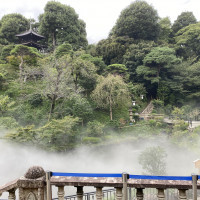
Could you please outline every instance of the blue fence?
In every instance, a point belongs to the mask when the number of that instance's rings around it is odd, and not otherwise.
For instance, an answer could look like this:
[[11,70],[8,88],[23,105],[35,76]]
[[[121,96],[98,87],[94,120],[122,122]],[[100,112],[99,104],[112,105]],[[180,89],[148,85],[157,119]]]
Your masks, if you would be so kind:
[[[51,176],[64,176],[81,177],[99,177],[116,178],[122,178],[122,174],[109,174],[103,173],[105,174],[97,173],[69,173],[55,172],[51,172]],[[140,175],[129,175],[128,173],[128,178],[131,179],[141,179],[158,180],[171,180],[188,181],[192,181],[192,176],[158,176]],[[197,176],[197,179],[200,179],[200,176]]]

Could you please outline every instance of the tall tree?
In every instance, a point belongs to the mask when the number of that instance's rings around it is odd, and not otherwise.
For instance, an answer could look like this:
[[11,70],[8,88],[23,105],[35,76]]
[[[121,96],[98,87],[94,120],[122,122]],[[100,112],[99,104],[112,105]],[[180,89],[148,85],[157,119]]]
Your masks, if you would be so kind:
[[159,18],[156,10],[146,2],[138,0],[131,4],[125,9],[121,12],[120,16],[117,21],[111,32],[111,34],[118,36],[127,36],[131,38],[138,39],[151,40],[155,40],[157,37],[159,33],[159,29],[158,20]]
[[109,74],[107,77],[100,77],[98,81],[98,83],[94,91],[93,92],[92,97],[97,104],[98,107],[109,109],[110,115],[110,120],[113,120],[113,108],[123,103],[124,104],[126,104],[127,101],[131,102],[130,97],[129,99],[129,94],[127,85],[124,82],[122,78],[122,77]]
[[49,118],[50,119],[52,114],[54,111],[56,104],[59,99],[69,97],[69,96],[74,88],[71,77],[71,74],[69,68],[71,61],[72,60],[68,57],[63,57],[57,60],[53,58],[52,58],[48,60],[44,60],[41,64],[43,66],[44,76],[43,80],[44,88],[42,92],[50,101],[50,105]]
[[97,71],[96,67],[91,61],[82,59],[81,52],[79,56],[79,52],[75,52],[71,63],[70,68],[73,80],[75,87],[75,91],[78,92],[79,86],[80,86],[88,92],[93,90],[96,84],[97,75],[96,71]]
[[108,65],[117,63],[122,64],[123,60],[123,56],[128,48],[134,41],[133,39],[126,36],[122,36],[124,37],[110,37],[107,39],[102,40],[97,44],[96,49],[96,55],[98,56],[102,56],[105,63],[106,64]]
[[197,21],[193,13],[191,12],[182,12],[177,18],[174,22],[172,26],[172,29],[175,34],[181,29],[191,24],[193,24],[197,23]]
[[154,86],[154,89],[150,89],[153,94],[153,90],[155,90],[154,92],[155,98],[157,94],[157,90],[159,86],[159,84],[161,80],[165,80],[167,77],[168,72],[169,74],[169,69],[172,68],[173,65],[176,64],[180,63],[181,60],[180,59],[176,57],[174,49],[167,47],[155,47],[150,53],[146,55],[143,61],[143,64],[145,65],[137,67],[137,70],[136,70],[139,75],[143,75],[144,79],[151,82],[152,86]]
[[46,5],[44,11],[44,13],[39,17],[40,25],[39,29],[42,34],[45,35],[47,40],[50,45],[51,42],[54,49],[56,45],[62,44],[65,41],[69,43],[73,46],[73,48],[77,49],[81,47],[85,47],[87,44],[86,34],[85,27],[85,23],[81,20],[78,17],[78,16],[73,8],[69,6],[53,1],[49,1]]
[[200,62],[194,63],[190,60],[187,60],[175,66],[172,70],[172,74],[170,79],[169,80],[169,84],[172,89],[176,95],[175,95],[177,100],[180,96],[184,101],[186,99],[190,101],[192,100],[193,102],[195,101],[198,103],[200,95],[200,82],[199,78],[200,74]]
[[169,17],[164,17],[166,18],[162,18],[159,22],[160,27],[160,31],[159,40],[164,41],[162,42],[168,43],[170,38],[170,36],[172,32],[171,23]]
[[130,75],[130,80],[133,82],[140,82],[141,78],[139,80],[136,71],[137,67],[143,64],[143,60],[146,55],[156,46],[155,42],[151,41],[143,41],[143,40],[137,43],[134,43],[130,45],[123,57],[123,62],[126,66]]
[[[16,36],[15,35],[27,30],[28,30],[29,26],[29,22],[25,17],[20,14],[16,14],[16,13],[14,14],[10,14],[3,16],[0,22],[0,38],[1,38],[0,42],[12,43],[16,43],[18,40]],[[4,41],[1,40],[4,39]]]
[[200,38],[200,23],[196,23],[198,24],[192,24],[183,28],[177,32],[175,39],[176,43],[175,45],[177,52],[178,55],[181,56],[186,59],[190,57],[191,58],[199,57],[200,53],[200,46],[199,42]]

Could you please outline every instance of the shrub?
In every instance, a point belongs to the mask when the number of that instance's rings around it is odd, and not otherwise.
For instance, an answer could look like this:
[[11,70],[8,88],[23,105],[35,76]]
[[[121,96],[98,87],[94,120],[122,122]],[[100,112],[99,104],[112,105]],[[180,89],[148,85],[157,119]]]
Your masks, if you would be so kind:
[[8,129],[11,129],[19,127],[19,125],[15,119],[11,117],[0,117],[0,127]]
[[84,137],[82,141],[84,145],[85,144],[96,144],[101,142],[101,138],[97,137]]
[[152,101],[154,107],[154,111],[159,114],[163,112],[164,104],[164,102],[162,100],[156,99]]
[[151,127],[155,127],[157,123],[156,120],[152,119],[151,118],[148,122]]
[[87,131],[86,131],[89,135],[97,137],[100,137],[104,135],[104,125],[101,123],[95,120],[90,122],[89,122],[87,126]]
[[31,94],[33,95],[29,96],[28,101],[28,103],[34,107],[36,107],[42,105],[43,101],[42,96],[41,94]]
[[176,131],[183,131],[187,130],[188,126],[188,122],[187,124],[184,120],[180,120],[176,122],[173,128],[175,132]]

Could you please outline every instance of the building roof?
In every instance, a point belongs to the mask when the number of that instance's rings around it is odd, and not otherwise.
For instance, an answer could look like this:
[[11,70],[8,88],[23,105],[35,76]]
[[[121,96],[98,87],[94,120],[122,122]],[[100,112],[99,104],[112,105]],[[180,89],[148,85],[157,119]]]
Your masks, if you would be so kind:
[[29,30],[22,33],[16,35],[17,37],[21,37],[29,35],[33,35],[37,37],[42,39],[45,38],[45,37],[37,33],[30,28]]

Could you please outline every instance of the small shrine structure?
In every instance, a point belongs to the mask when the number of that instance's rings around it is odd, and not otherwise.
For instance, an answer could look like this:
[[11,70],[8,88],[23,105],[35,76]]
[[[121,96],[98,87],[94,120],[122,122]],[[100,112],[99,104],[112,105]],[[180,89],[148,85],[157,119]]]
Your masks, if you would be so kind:
[[29,30],[22,33],[16,35],[17,38],[18,36],[20,43],[20,44],[25,45],[31,47],[37,48],[39,50],[43,50],[44,48],[45,47],[37,42],[39,41],[45,38],[45,37],[39,34],[32,30],[32,28],[30,24],[30,28]]

